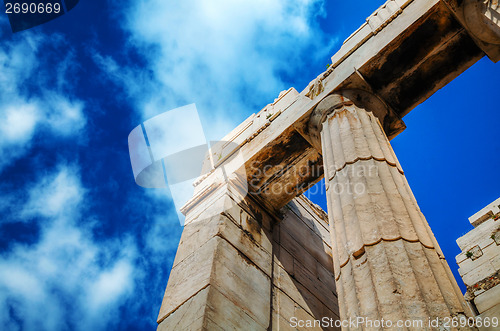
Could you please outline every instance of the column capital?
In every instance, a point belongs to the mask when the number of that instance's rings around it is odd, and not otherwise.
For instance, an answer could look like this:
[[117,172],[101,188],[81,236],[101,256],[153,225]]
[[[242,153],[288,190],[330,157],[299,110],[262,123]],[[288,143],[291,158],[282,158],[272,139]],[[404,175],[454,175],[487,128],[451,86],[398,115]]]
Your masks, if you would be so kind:
[[358,89],[348,89],[337,91],[327,96],[319,103],[313,111],[309,120],[307,131],[314,147],[321,152],[321,142],[320,135],[323,124],[330,115],[337,111],[354,106],[373,113],[379,120],[388,138],[391,139],[404,130],[406,126],[403,122],[388,105],[375,95],[366,91]]
[[465,23],[470,33],[480,40],[489,44],[500,45],[500,4],[499,0],[465,0],[463,7]]
[[467,32],[472,38],[478,47],[495,63],[500,61],[500,0],[441,0],[453,13],[458,22],[464,27]]

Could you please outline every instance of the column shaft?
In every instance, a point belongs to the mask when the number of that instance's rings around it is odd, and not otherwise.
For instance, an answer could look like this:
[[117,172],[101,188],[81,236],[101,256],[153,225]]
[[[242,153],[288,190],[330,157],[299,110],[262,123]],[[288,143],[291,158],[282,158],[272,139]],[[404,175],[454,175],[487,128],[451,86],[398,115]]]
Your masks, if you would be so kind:
[[[398,161],[376,115],[383,119],[389,111],[381,112],[381,103],[376,97],[361,91],[345,91],[340,94],[329,96],[318,105],[314,120],[321,123],[319,127],[324,166],[335,273],[337,285],[341,319],[364,317],[374,320],[422,320],[425,328],[429,319],[449,317],[464,314],[463,301],[441,251],[413,195]],[[370,111],[369,107],[374,107],[374,112]]]

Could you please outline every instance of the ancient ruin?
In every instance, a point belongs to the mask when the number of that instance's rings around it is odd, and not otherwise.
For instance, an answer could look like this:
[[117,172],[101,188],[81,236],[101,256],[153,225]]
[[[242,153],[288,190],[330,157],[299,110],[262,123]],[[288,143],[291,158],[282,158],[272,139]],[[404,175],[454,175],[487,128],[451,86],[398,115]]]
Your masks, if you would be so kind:
[[500,197],[470,217],[469,220],[474,229],[457,239],[457,243],[463,252],[456,256],[456,261],[459,266],[459,272],[463,280],[467,287],[467,291],[465,295],[466,300],[470,303],[472,309],[481,317],[500,317]]
[[[249,118],[223,139],[234,144],[214,146],[213,153],[218,155],[218,167],[224,166],[225,172],[210,171],[195,183],[195,196],[183,207],[186,223],[158,318],[158,330],[284,330],[307,327],[291,325],[292,319],[313,320],[325,317],[343,321],[363,317],[373,320],[431,320],[471,315],[446,261],[414,197],[389,141],[405,128],[402,118],[431,95],[456,77],[485,55],[495,62],[500,61],[500,8],[497,0],[390,0],[373,13],[362,26],[349,37],[332,59],[332,64],[300,93],[292,88],[281,93],[277,99]],[[328,216],[300,195],[324,176],[328,203]],[[367,326],[342,325],[342,329],[371,329]]]

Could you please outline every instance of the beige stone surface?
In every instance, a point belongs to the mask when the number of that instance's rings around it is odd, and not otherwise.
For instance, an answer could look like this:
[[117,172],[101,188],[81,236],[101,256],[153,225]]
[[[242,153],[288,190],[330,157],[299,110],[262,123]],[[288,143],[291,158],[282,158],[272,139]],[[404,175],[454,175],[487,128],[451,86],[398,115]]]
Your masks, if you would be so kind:
[[378,119],[367,107],[378,104],[374,97],[364,92],[346,91],[325,99],[325,106],[318,105],[318,110],[326,114],[321,117],[324,121],[321,130],[321,142],[327,188],[327,195],[339,302],[342,319],[364,316],[374,319],[394,320],[440,318],[463,314],[467,308],[449,271],[430,229],[417,204]]
[[487,326],[482,326],[478,328],[481,331],[498,331],[500,328],[500,305],[496,305],[488,310],[479,315],[479,316],[483,321],[487,319],[491,322],[490,326],[486,327]]
[[480,246],[483,247],[488,244],[492,241],[490,237],[496,230],[500,229],[500,220],[494,220],[490,218],[483,222],[478,226],[461,237],[457,239],[457,243],[462,250],[466,251],[478,244],[481,243]]
[[[191,314],[193,309],[198,311],[200,306],[211,305],[217,311],[223,307],[230,305],[225,301],[230,300],[232,306],[236,307],[226,311],[229,315],[233,310],[235,314],[244,315],[259,323],[262,329],[268,328],[269,320],[270,279],[266,274],[247,259],[241,257],[241,253],[225,240],[216,236],[203,245],[199,252],[181,262],[172,272],[160,313],[159,322],[166,316],[170,317],[180,309],[182,311],[186,304],[192,306],[185,309]],[[218,295],[196,298],[195,304],[190,304],[189,299],[201,289],[204,289],[210,285],[211,289],[210,294],[216,289],[225,299]],[[223,323],[211,316],[211,321],[219,325]],[[223,320],[227,317],[226,313],[221,314],[217,317]],[[206,311],[203,316],[209,316]],[[205,298],[205,302],[199,302]]]
[[267,330],[263,327],[230,300],[219,292],[216,288],[209,286],[201,291],[194,297],[189,300],[177,310],[160,323],[157,330],[162,331],[195,330]]
[[333,264],[331,254],[330,237],[325,213],[310,203],[306,198],[300,197],[291,202],[284,210],[285,214],[282,220],[274,229],[274,250],[275,262],[273,276],[273,318],[278,324],[273,324],[273,330],[290,329],[290,319],[294,317],[305,323],[303,328],[296,328],[302,330],[309,330],[306,326],[320,320],[324,317],[338,320],[338,302],[334,277],[332,268]]
[[467,286],[472,286],[489,275],[493,274],[496,270],[493,266],[488,260],[487,262],[476,266],[469,272],[465,274],[461,275],[464,282]]
[[273,311],[273,326],[275,326],[274,330],[285,331],[296,331],[296,328],[294,328],[290,325],[290,321],[285,319],[284,317],[274,310]]
[[157,331],[180,330],[202,330],[203,328],[204,317],[206,308],[206,304],[208,297],[209,287],[202,290],[188,300],[159,324]]
[[[331,248],[327,242],[330,238],[326,216],[324,212],[305,198],[301,197],[284,209],[281,222],[274,225],[273,234],[263,226],[265,213],[256,204],[246,200],[237,204],[229,194],[223,194],[214,199],[207,195],[208,200],[225,206],[222,214],[209,218],[191,219],[184,229],[159,316],[159,330],[193,329],[208,330],[217,329],[226,330],[231,329],[260,330],[270,327],[275,330],[293,317],[300,316],[318,320],[325,316],[338,319],[338,306],[332,265]],[[273,325],[272,315],[281,324]],[[189,317],[189,322],[180,316]],[[287,303],[291,309],[286,309]]]
[[[243,310],[245,314],[258,321],[262,327],[267,327],[269,323],[270,309],[269,305],[270,299],[272,267],[272,254],[271,233],[264,226],[270,227],[258,206],[249,207],[249,201],[241,201],[238,205],[232,193],[225,190],[215,190],[204,197],[206,201],[224,207],[219,215],[207,218],[195,211],[196,217],[191,216],[184,229],[172,271],[170,275],[165,295],[158,318],[159,322],[172,314],[200,291],[210,286],[230,298]],[[207,298],[206,306],[211,299]],[[246,300],[251,300],[251,304]],[[212,319],[214,323],[218,322]]]
[[241,256],[241,252],[238,251],[225,240],[221,240],[214,263],[213,271],[210,282],[212,286],[216,287],[225,297],[229,298],[232,302],[264,327],[267,328],[269,324],[270,311],[271,283],[270,278],[249,261]]
[[298,261],[305,266],[310,270],[316,270],[316,264],[318,260],[308,252],[304,251],[304,247],[293,237],[289,233],[285,231],[280,231],[280,244],[286,252],[293,256],[294,260]]
[[500,213],[500,198],[499,198],[494,201],[488,204],[488,205],[484,207],[469,218],[469,222],[475,227],[476,227],[486,221],[490,222],[490,223],[494,221],[490,218],[494,214]]
[[[265,327],[253,318],[243,309],[238,306],[233,299],[224,295],[215,288],[210,290],[210,299],[208,302],[206,313],[207,323],[205,330],[212,330],[216,329],[223,330],[267,330],[267,324]],[[256,302],[253,304],[257,305],[261,302]],[[269,320],[269,312],[267,312],[268,315],[267,320]]]
[[191,297],[204,288],[210,283],[213,262],[215,257],[214,253],[221,239],[218,237],[213,237],[198,250],[198,254],[193,254],[185,259],[172,269],[158,317],[158,321],[161,321],[175,310]]
[[173,269],[181,262],[185,260],[189,256],[198,251],[206,242],[214,237],[218,232],[222,220],[220,216],[214,216],[214,217],[198,222],[194,222],[185,226],[180,239],[179,246],[180,247],[177,251],[173,265]]
[[[459,267],[459,273],[462,277],[465,284],[471,286],[488,276],[500,270],[500,246],[497,245],[489,238],[490,244],[482,249],[482,255],[474,259],[466,257],[458,263]],[[465,256],[465,251],[459,255],[461,256]],[[457,256],[457,260],[459,260],[459,256]]]
[[[317,206],[313,206],[307,198],[301,195],[289,203],[288,206],[292,212],[300,218],[308,228],[321,237],[321,238],[325,244],[331,247],[331,240],[328,222],[328,217],[327,213]],[[330,249],[327,253],[331,253]]]
[[332,269],[332,261],[330,256],[331,252],[331,247],[325,244],[321,237],[307,228],[303,222],[293,213],[289,213],[285,216],[284,221],[280,227],[280,243],[292,253],[297,259],[307,258],[303,256],[304,251],[313,258],[309,258],[309,259],[314,269],[316,261],[318,261],[326,268]]
[[500,220],[495,220],[493,216],[500,212],[499,206],[500,199],[496,199],[469,218],[470,222],[475,228],[456,240],[462,251],[456,258],[457,263],[459,267],[459,273],[468,288],[465,296],[476,308],[481,315],[488,311],[488,313],[497,312],[500,307],[500,286],[496,285],[496,274],[500,269],[500,247],[495,240],[500,231]]
[[479,312],[484,312],[488,310],[497,305],[500,306],[500,285],[498,285],[482,293],[475,298],[474,301],[477,307]]
[[[310,305],[299,304],[294,300],[280,288],[275,290],[273,293],[273,330],[289,330],[287,329],[296,330],[307,330],[310,328],[304,327],[300,327],[292,328],[291,325],[295,317],[297,322],[298,320],[305,321],[311,321],[308,323],[314,323],[315,320],[320,320],[325,317],[329,318],[338,319],[337,315],[331,311],[323,311],[320,316],[315,312],[315,308]],[[334,329],[336,328],[323,328],[326,330]]]

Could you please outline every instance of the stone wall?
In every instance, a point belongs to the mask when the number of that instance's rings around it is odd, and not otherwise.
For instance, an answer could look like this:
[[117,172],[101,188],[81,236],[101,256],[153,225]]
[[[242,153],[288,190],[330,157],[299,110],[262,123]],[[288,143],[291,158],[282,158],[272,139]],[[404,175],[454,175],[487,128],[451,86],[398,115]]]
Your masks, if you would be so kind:
[[457,240],[457,242],[462,251],[456,258],[457,263],[459,266],[459,272],[467,288],[465,299],[469,301],[475,308],[477,313],[482,317],[500,317],[500,212],[499,208],[500,202],[500,198],[493,202],[469,218],[470,222],[475,228]]
[[331,252],[331,246],[326,213],[318,207],[312,204],[304,196],[299,196],[287,205],[283,211],[283,220],[274,228],[273,235],[274,256],[273,285],[273,330],[297,330],[289,326],[292,317],[312,325],[315,321],[324,318],[337,320],[339,315]]
[[218,205],[225,206],[223,212],[208,219],[202,219],[208,211],[200,211],[198,216],[188,216],[158,318],[158,330],[280,330],[295,329],[290,326],[293,317],[304,322],[304,327],[296,327],[303,330],[322,329],[305,327],[306,320],[315,321],[324,317],[338,319],[338,308],[328,227],[326,213],[302,196],[290,202],[278,215],[270,215],[248,198],[237,204],[232,192],[219,193],[215,192],[208,209]]

